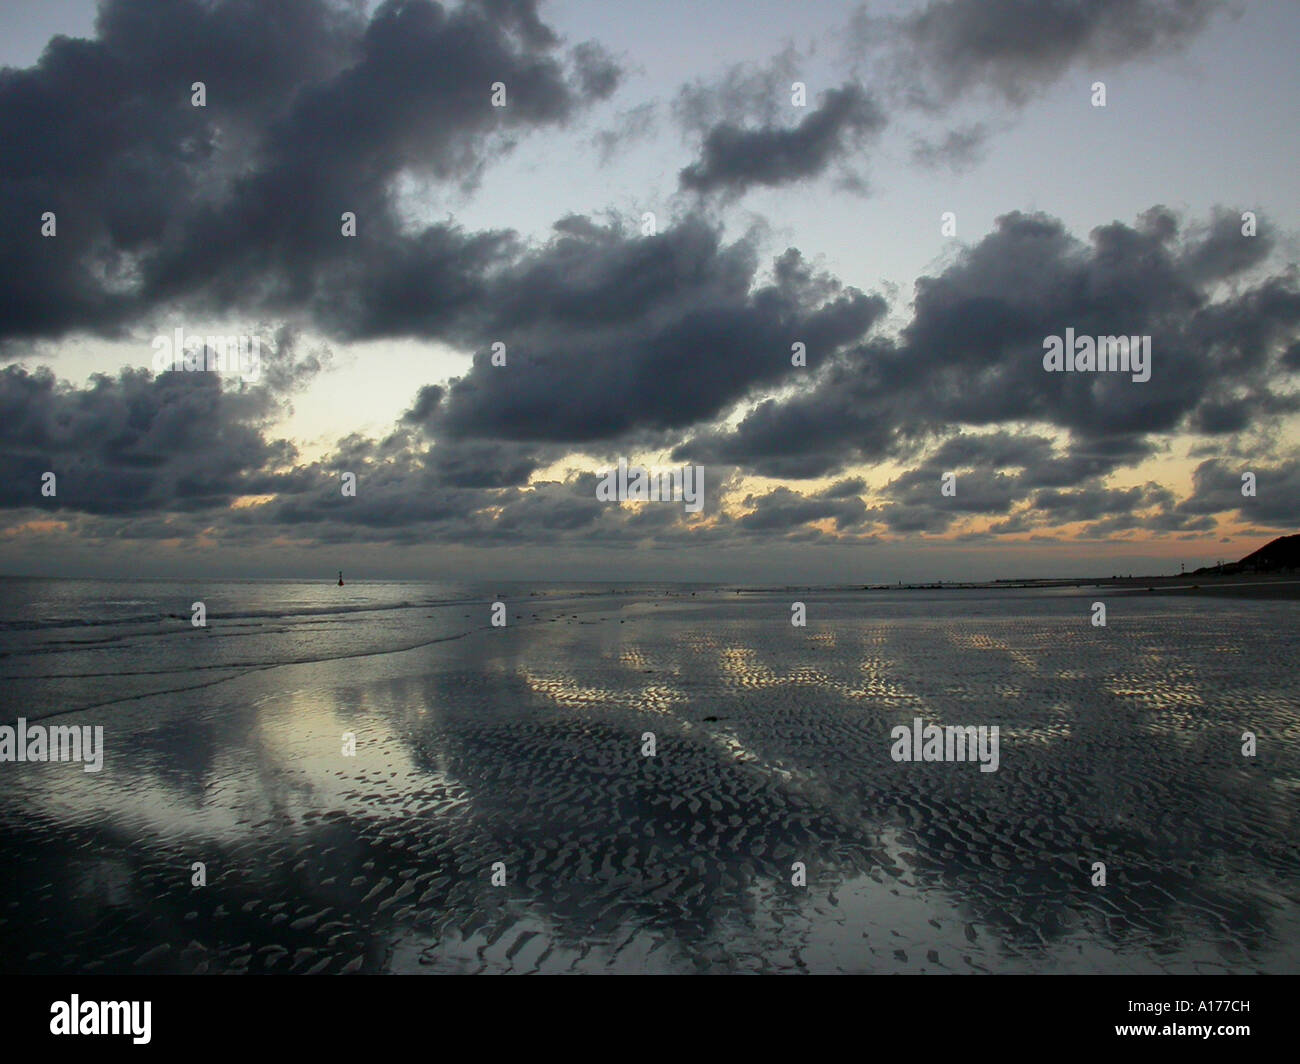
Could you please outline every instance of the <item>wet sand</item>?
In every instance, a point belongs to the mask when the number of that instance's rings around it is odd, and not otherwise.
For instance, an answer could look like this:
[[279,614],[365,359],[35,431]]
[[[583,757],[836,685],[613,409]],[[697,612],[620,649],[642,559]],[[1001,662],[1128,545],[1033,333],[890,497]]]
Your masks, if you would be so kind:
[[1227,596],[1263,600],[1273,599],[1290,600],[1300,599],[1300,580],[1289,574],[1281,576],[1257,575],[1225,576],[1194,576],[1190,575],[1142,580],[1136,579],[1113,585],[1116,590],[1128,593],[1148,593],[1211,596]]
[[[0,765],[0,957],[5,972],[1288,972],[1300,965],[1300,690],[1295,679],[1296,611],[1289,603],[1154,596],[1115,603],[1106,629],[1093,628],[1078,595],[1018,591],[807,596],[808,627],[791,627],[789,595],[726,592],[600,595],[510,607],[510,625],[396,651],[248,669],[195,689],[142,696],[59,717],[61,723],[105,724],[108,751],[102,773],[59,764]],[[892,761],[890,729],[918,717],[937,723],[1000,726],[1001,767]],[[1244,729],[1259,735],[1257,757],[1241,756]],[[1091,885],[1093,862],[1106,862],[1107,886]],[[207,886],[191,885],[193,862],[206,864]],[[343,732],[357,736],[356,757],[341,754]],[[806,867],[806,887],[791,884],[795,861]],[[655,735],[655,757],[642,755],[645,732]]]
[[1123,594],[1134,593],[1183,594],[1213,596],[1222,595],[1258,599],[1300,599],[1300,578],[1292,573],[1272,574],[1182,574],[1175,576],[1139,576],[1085,579],[1044,579],[922,585],[874,585],[861,590],[903,593],[919,590],[976,591],[996,591],[1053,590],[1082,592],[1093,590]]

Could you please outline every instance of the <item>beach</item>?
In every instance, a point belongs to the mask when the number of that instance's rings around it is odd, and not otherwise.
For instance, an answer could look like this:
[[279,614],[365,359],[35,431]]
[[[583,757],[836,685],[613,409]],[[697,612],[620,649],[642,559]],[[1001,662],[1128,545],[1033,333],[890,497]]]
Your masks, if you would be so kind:
[[[94,972],[789,972],[1242,973],[1295,971],[1300,961],[1300,693],[1294,601],[1176,594],[1108,597],[1107,625],[1091,623],[1095,590],[1068,587],[890,592],[823,589],[776,591],[680,585],[295,584],[5,580],[0,588],[0,722],[104,728],[102,769],[52,762],[0,763],[0,963],[7,974]],[[917,722],[999,729],[997,771],[970,762],[894,760],[890,730]],[[206,627],[192,625],[192,602],[202,600]],[[793,602],[804,603],[806,626],[791,625]],[[505,602],[505,626],[490,623],[496,601]]]

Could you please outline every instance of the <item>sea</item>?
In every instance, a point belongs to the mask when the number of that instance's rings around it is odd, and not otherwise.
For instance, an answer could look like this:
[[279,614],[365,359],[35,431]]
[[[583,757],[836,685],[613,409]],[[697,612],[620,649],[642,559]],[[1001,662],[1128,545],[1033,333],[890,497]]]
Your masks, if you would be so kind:
[[[3,578],[0,590],[0,972],[39,973],[766,973],[1281,973],[1300,969],[1300,601],[1125,594],[1093,588],[918,590],[641,584],[79,580]],[[899,735],[929,727],[997,732],[996,770],[969,758],[899,758]],[[101,764],[23,758],[15,751],[18,727],[99,733]]]

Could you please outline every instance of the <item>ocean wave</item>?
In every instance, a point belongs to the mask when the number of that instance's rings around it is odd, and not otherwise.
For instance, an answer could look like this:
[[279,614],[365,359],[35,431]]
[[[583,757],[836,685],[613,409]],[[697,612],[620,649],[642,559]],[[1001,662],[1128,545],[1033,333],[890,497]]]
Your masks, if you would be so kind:
[[[299,606],[278,609],[226,612],[209,607],[208,616],[211,620],[276,621],[294,617],[311,617],[369,613],[454,606],[484,600],[472,598],[459,598],[385,604],[356,604],[321,607]],[[0,632],[40,631],[64,628],[97,628],[117,626],[155,624],[168,620],[190,621],[189,613],[156,612],[108,618],[62,617],[22,620],[0,621]]]

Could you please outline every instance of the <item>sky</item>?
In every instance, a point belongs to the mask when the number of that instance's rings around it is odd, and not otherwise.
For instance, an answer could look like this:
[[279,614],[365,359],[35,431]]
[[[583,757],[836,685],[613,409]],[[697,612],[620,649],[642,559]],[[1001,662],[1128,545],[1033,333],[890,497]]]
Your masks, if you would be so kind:
[[[324,578],[343,568],[354,579],[673,580],[797,584],[1161,573],[1237,558],[1300,525],[1300,228],[1296,215],[1300,5],[1284,0],[900,0],[891,3],[535,0],[386,0],[45,0],[0,8],[0,574]],[[701,502],[610,497],[605,474],[619,464],[696,472]],[[1131,337],[1147,366],[1074,364],[1099,337]],[[206,365],[228,336],[245,363]],[[1044,360],[1056,336],[1077,345],[1059,367]]]

